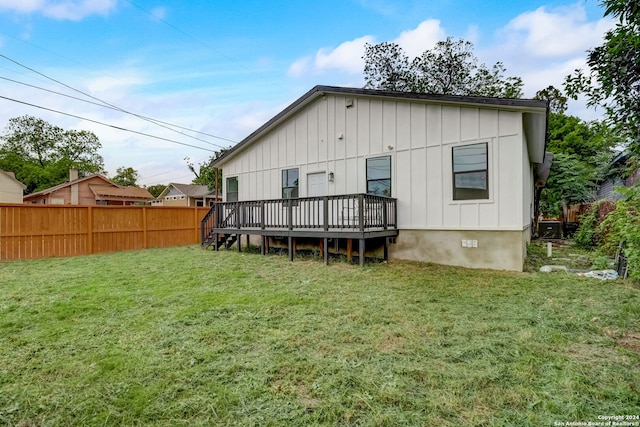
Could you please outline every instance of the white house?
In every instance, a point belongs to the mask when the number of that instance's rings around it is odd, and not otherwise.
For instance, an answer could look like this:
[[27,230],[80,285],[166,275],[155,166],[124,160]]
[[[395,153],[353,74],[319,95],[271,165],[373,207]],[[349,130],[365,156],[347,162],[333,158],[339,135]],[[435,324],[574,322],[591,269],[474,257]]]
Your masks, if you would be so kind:
[[534,212],[534,164],[543,163],[546,143],[547,102],[538,100],[435,95],[324,86],[316,86],[223,155],[213,165],[224,169],[224,201],[242,201],[360,193],[384,195],[397,199],[397,237],[387,253],[390,258],[415,260],[468,267],[514,270],[522,270]]
[[13,172],[0,171],[0,203],[14,203],[21,204],[23,201],[23,192],[26,186],[16,179]]

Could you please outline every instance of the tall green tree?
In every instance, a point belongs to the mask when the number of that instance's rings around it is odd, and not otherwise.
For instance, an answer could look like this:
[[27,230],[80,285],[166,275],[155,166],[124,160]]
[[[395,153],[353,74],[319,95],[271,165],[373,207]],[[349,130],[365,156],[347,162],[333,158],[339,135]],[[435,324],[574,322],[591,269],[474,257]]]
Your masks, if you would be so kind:
[[548,216],[555,216],[560,214],[565,206],[591,201],[597,181],[602,178],[610,161],[614,154],[614,149],[619,140],[617,133],[604,123],[597,121],[587,122],[577,117],[564,114],[566,106],[566,99],[561,91],[551,86],[535,94],[536,99],[548,99],[554,106],[548,117],[548,139],[547,150],[554,154],[554,158],[549,179],[541,195],[540,204],[541,211]]
[[156,184],[158,185],[153,185],[146,187],[150,194],[157,198],[164,190],[167,186],[162,184]]
[[534,99],[545,100],[549,102],[549,109],[551,113],[565,113],[568,107],[568,100],[567,96],[563,94],[561,90],[557,88],[550,84],[547,88],[540,90],[535,94]]
[[636,0],[601,0],[601,4],[605,9],[604,16],[610,16],[617,19],[616,26],[605,34],[603,44],[587,52],[587,70],[579,69],[565,79],[565,87],[569,95],[575,99],[581,94],[586,96],[589,106],[600,106],[604,107],[609,124],[617,127],[624,136],[629,147],[636,154],[640,153],[640,2]]
[[451,95],[464,95],[515,98],[521,97],[523,84],[520,77],[504,77],[506,69],[499,61],[490,68],[479,62],[473,51],[473,43],[461,39],[455,40],[450,37],[443,41],[438,42],[433,49],[427,50],[410,62],[408,58],[399,45],[387,42],[373,45],[369,44],[365,45],[364,62],[365,88]]
[[101,147],[98,137],[91,132],[82,130],[65,130],[33,116],[22,116],[10,119],[4,134],[0,136],[0,169],[15,172],[16,178],[27,186],[26,194],[54,186],[66,182],[69,176],[69,169],[76,168],[83,174],[100,173],[104,171],[104,162],[102,156],[97,152]]
[[215,152],[210,158],[197,165],[190,161],[189,157],[185,158],[188,168],[195,176],[192,181],[193,184],[200,185],[207,185],[210,190],[218,189],[219,194],[222,194],[222,170],[212,166],[212,162],[221,156],[231,148],[227,147]]
[[131,167],[126,167],[122,166],[124,167],[119,167],[116,171],[116,175],[110,180],[119,185],[129,187],[138,187],[137,181],[139,178],[139,174],[136,170]]
[[365,61],[364,73],[365,77],[365,88],[393,91],[411,91],[413,78],[409,59],[400,46],[394,43],[386,42],[378,44],[365,44],[365,53],[363,57]]

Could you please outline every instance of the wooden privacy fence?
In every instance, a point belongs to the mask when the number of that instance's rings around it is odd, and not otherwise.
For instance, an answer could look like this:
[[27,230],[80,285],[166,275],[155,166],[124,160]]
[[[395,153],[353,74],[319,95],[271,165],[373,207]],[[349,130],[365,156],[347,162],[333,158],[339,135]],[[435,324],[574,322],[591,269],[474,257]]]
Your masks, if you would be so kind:
[[63,257],[108,252],[195,244],[200,242],[200,222],[209,209],[205,207],[97,206],[14,205],[0,204],[0,261],[30,259],[58,256]]

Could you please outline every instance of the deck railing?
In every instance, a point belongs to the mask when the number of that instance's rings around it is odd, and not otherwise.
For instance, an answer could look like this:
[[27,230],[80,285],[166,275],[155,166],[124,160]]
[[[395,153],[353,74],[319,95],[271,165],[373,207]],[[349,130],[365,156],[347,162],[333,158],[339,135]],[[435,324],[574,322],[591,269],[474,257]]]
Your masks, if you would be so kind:
[[201,237],[203,243],[213,233],[221,229],[231,233],[235,230],[251,229],[272,230],[276,229],[291,230],[337,231],[344,230],[361,231],[393,229],[397,227],[397,201],[393,198],[369,194],[344,195],[251,201],[229,202],[216,202],[201,223]]

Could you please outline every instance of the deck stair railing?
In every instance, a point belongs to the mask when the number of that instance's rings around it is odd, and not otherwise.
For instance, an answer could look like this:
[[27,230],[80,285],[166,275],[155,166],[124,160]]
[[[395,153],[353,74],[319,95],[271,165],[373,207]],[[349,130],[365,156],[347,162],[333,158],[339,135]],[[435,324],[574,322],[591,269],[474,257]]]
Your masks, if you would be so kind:
[[369,194],[344,195],[251,201],[229,202],[216,202],[201,223],[201,241],[204,248],[214,243],[216,234],[239,234],[248,229],[257,230],[340,231],[365,231],[395,229],[397,225],[397,201],[393,198]]

